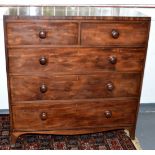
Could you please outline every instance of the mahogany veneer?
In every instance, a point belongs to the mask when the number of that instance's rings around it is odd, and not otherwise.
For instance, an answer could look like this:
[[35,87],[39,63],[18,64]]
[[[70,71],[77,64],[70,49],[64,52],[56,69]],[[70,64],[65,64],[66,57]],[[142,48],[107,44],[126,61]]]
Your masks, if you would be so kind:
[[131,138],[135,139],[135,129],[140,97],[143,74],[148,41],[150,22],[150,17],[136,17],[126,16],[122,17],[116,16],[106,16],[101,16],[66,16],[62,17],[58,16],[13,16],[9,15],[4,17],[6,53],[8,82],[11,125],[11,141],[13,145],[20,134],[32,133],[55,134],[80,134],[96,132],[115,129],[129,129]]

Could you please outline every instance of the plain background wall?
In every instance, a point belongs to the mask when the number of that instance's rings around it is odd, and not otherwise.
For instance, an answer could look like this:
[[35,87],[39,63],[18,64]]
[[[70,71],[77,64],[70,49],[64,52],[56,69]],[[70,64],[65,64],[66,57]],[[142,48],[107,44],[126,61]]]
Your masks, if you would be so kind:
[[80,5],[85,4],[83,5],[87,4],[96,5],[113,4],[117,4],[115,5],[122,4],[129,4],[133,5],[138,4],[145,4],[145,5],[149,4],[153,4],[153,0],[146,0],[148,1],[144,0],[52,0],[54,1],[48,0],[28,0],[24,1],[24,0],[23,1],[19,0],[0,0],[0,4],[4,4],[4,5],[6,4],[15,5],[13,4],[17,5],[15,4],[22,5],[26,5],[24,4],[29,5],[29,4],[36,5],[41,5],[41,4],[45,5],[50,4],[50,5],[52,4],[56,5],[54,4],[63,4],[67,5],[65,4],[74,5],[72,4],[76,5],[76,4]]
[[[142,91],[141,99],[141,103],[155,103],[155,86],[154,82],[155,76],[155,48],[155,8],[132,8],[132,10],[137,10],[144,13],[145,14],[152,17],[149,42],[148,51],[145,68],[145,72],[144,77]],[[39,5],[45,5],[49,4],[52,5],[61,4],[61,5],[65,4],[76,5],[76,4],[81,5],[79,4],[86,5],[102,5],[109,4],[118,5],[118,4],[127,5],[129,4],[133,6],[139,6],[139,4],[147,6],[152,6],[152,0],[147,0],[147,4],[145,0],[125,0],[122,4],[122,0],[108,0],[108,3],[106,1],[100,0],[94,0],[96,1],[91,0],[87,1],[88,0],[82,1],[84,0],[67,0],[69,1],[62,0],[58,0],[51,2],[48,1],[50,0],[43,0],[45,1],[39,0],[29,0],[25,1],[17,0],[11,1],[13,0],[8,0],[2,1],[0,0],[0,6],[8,4],[11,5],[19,4],[23,5],[24,4],[28,5],[32,4]],[[6,74],[5,56],[4,45],[4,36],[0,35],[0,109],[8,109],[7,85]],[[0,34],[4,34],[3,33],[3,16],[2,12],[5,12],[5,8],[0,8]]]
[[1,13],[5,12],[5,9],[4,8],[0,8],[0,35],[1,33],[0,38],[0,109],[8,109],[8,102],[7,87],[6,71],[5,54],[4,40],[3,29],[3,14]]

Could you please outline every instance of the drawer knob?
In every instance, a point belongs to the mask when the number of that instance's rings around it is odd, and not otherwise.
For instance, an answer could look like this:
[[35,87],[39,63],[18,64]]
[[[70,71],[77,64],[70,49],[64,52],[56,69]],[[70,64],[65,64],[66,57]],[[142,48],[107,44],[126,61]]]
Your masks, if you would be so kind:
[[111,118],[112,116],[112,112],[108,110],[104,112],[106,118]]
[[46,120],[47,118],[47,113],[46,112],[42,112],[40,115],[41,120]]
[[40,92],[43,93],[47,92],[47,88],[48,89],[46,85],[44,84],[43,83],[40,87]]
[[41,31],[39,32],[39,36],[41,39],[45,39],[46,37],[46,32],[45,31]]
[[116,64],[117,63],[117,59],[116,56],[109,56],[109,62],[112,64]]
[[114,89],[114,85],[111,83],[109,83],[106,85],[107,89],[107,90],[112,91]]
[[40,58],[39,61],[41,65],[46,65],[47,63],[47,58],[45,58],[44,56]]
[[116,39],[119,37],[119,33],[118,30],[112,30],[112,32],[111,33],[113,38]]

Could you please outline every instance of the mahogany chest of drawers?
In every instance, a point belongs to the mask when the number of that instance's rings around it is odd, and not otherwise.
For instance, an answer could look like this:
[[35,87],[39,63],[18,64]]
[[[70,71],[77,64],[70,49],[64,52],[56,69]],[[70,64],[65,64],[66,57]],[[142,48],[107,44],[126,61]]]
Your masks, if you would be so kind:
[[11,123],[11,140],[14,144],[17,137],[22,134],[32,133],[51,134],[63,134],[67,135],[74,134],[81,134],[97,132],[116,129],[128,129],[131,137],[134,140],[137,115],[138,111],[145,60],[147,48],[150,23],[150,17],[112,16],[106,16],[101,16],[22,16],[18,15],[14,16],[9,15],[4,18],[6,52],[8,83],[9,99]]

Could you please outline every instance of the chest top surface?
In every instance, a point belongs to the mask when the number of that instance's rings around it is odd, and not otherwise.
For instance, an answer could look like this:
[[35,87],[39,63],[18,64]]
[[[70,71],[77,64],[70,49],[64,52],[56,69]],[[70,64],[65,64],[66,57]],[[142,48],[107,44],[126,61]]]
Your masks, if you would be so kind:
[[150,20],[150,17],[148,17],[140,12],[127,8],[118,8],[106,7],[108,8],[102,7],[92,7],[94,6],[89,7],[79,6],[81,7],[75,6],[54,6],[32,7],[28,6],[30,7],[9,7],[7,8],[5,13],[3,14],[5,15],[10,19],[21,19],[26,18],[31,19],[38,19],[38,17],[41,17],[45,19],[95,19],[118,20]]

